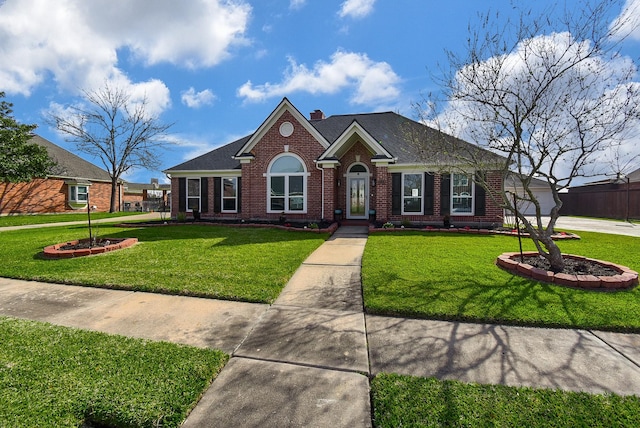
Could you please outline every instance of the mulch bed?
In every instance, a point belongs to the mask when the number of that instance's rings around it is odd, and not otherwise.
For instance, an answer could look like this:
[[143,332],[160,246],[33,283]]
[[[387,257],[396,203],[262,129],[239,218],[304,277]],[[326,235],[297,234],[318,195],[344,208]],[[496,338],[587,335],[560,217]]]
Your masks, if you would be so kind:
[[[570,258],[564,258],[564,269],[562,273],[574,275],[614,276],[620,273],[618,271],[591,260],[578,260]],[[523,262],[537,268],[545,270],[551,270],[549,261],[541,256],[524,256]],[[521,261],[519,256],[514,259]]]

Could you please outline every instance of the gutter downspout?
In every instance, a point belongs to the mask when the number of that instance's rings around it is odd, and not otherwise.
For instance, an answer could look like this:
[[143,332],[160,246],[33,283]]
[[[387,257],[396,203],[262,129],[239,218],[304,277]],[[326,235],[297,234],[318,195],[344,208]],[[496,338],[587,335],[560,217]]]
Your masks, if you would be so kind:
[[320,170],[322,174],[321,193],[321,216],[322,216],[321,220],[326,220],[325,215],[325,193],[324,172],[324,168],[319,168],[317,162],[317,160],[314,160],[314,162],[316,169]]

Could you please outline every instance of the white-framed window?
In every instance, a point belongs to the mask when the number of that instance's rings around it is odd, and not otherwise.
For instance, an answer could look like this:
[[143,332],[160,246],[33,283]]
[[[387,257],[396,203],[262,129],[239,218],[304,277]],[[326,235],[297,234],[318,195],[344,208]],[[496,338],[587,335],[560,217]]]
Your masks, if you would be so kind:
[[424,174],[407,173],[403,173],[402,176],[403,200],[403,214],[423,213],[423,194],[424,196],[423,187],[424,187],[423,180]]
[[74,185],[69,185],[69,201],[73,203],[82,203],[86,204],[88,200],[89,186],[80,184],[76,184]]
[[296,156],[289,154],[284,154],[275,159],[269,167],[267,175],[268,197],[268,212],[302,213],[306,213],[306,179],[307,173],[303,162]]
[[474,184],[472,178],[468,174],[453,173],[451,176],[451,215],[472,215],[474,211],[474,203],[473,199],[474,191]]
[[188,178],[186,183],[187,189],[187,211],[191,212],[195,210],[200,211],[201,209],[200,205],[201,201],[201,183],[200,178]]
[[238,182],[237,177],[226,177],[221,179],[221,196],[222,200],[221,202],[222,212],[237,212],[237,208]]

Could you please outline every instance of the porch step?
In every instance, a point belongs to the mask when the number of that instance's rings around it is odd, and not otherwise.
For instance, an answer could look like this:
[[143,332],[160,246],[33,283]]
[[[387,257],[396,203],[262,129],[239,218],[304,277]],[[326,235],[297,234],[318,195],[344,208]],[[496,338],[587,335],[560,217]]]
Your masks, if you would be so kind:
[[369,226],[370,222],[367,220],[344,220],[340,221],[341,226]]

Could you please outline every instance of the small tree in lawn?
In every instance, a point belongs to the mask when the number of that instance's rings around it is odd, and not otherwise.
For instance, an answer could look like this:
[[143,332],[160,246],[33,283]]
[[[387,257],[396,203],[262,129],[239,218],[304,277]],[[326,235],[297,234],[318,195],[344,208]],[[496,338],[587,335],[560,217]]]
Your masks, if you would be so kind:
[[[12,116],[12,104],[3,100],[0,103],[0,182],[27,182],[33,179],[46,177],[55,163],[49,156],[45,148],[35,143],[29,143],[36,125],[19,124]],[[4,92],[0,92],[0,99],[4,98]]]
[[[530,235],[540,254],[548,260],[553,271],[560,272],[565,267],[562,255],[552,236],[562,203],[558,193],[572,184],[577,177],[595,176],[606,172],[596,168],[604,154],[617,146],[628,145],[640,117],[640,84],[633,80],[638,69],[631,59],[619,54],[620,43],[636,24],[624,18],[611,24],[607,21],[620,1],[606,0],[580,5],[580,9],[558,14],[548,10],[537,17],[526,11],[521,11],[518,21],[498,26],[489,14],[484,16],[478,29],[471,30],[466,49],[462,56],[448,52],[450,71],[442,80],[445,105],[440,109],[440,100],[432,95],[415,106],[421,120],[503,156],[498,165],[492,157],[490,166],[477,151],[463,150],[451,145],[451,139],[441,139],[439,150],[457,159],[456,169],[477,171],[500,170],[504,178],[511,177],[522,191],[515,197],[505,189],[497,190],[487,185],[482,174],[475,174],[476,185],[482,186],[488,195],[509,213],[517,216]],[[550,212],[542,212],[540,203],[530,185],[533,177],[547,182],[555,203]],[[524,201],[535,206],[535,219],[531,221],[515,208]],[[550,16],[560,16],[555,22]],[[550,218],[545,224],[542,217]]]
[[100,158],[111,178],[110,212],[116,211],[117,184],[124,173],[135,167],[154,169],[159,166],[159,148],[164,145],[162,138],[171,125],[162,123],[159,118],[150,114],[146,97],[133,103],[131,94],[121,87],[111,85],[107,83],[102,88],[92,91],[83,91],[85,104],[81,106],[70,106],[67,112],[60,114],[51,114],[48,119],[58,130],[67,135],[69,141],[76,143],[77,149],[82,152]]

